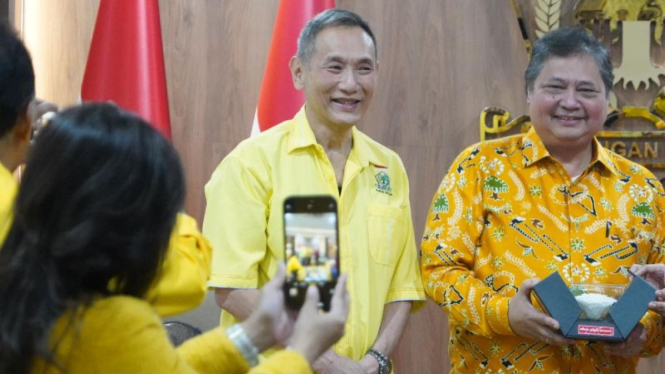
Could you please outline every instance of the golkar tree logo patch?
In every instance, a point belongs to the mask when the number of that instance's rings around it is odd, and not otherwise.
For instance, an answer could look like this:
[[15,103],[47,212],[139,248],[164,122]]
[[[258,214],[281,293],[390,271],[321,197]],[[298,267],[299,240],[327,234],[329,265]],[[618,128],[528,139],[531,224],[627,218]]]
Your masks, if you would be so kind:
[[379,171],[375,176],[376,183],[375,186],[377,191],[392,196],[392,189],[390,183],[390,178],[386,172],[382,171]]

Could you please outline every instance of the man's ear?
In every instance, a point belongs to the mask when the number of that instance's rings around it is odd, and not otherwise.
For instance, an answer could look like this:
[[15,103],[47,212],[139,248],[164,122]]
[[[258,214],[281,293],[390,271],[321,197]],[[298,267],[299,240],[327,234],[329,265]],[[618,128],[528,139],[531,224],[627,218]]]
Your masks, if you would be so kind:
[[18,143],[26,143],[31,140],[32,128],[32,123],[29,116],[27,112],[23,112],[18,118],[18,122],[12,131],[13,136],[14,140]]
[[291,71],[293,80],[294,86],[297,90],[303,90],[305,85],[305,68],[299,58],[293,55],[289,63],[289,67]]

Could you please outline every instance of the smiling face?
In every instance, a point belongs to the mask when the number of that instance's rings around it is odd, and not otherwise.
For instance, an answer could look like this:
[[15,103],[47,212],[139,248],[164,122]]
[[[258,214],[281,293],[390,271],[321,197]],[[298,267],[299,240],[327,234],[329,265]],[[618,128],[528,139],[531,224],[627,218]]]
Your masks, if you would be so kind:
[[530,115],[534,128],[550,152],[559,149],[589,147],[594,136],[601,129],[606,118],[608,105],[608,96],[599,71],[598,64],[590,55],[575,55],[567,57],[551,57],[543,63],[541,71],[534,83],[533,88],[529,89],[527,100]]
[[359,122],[370,103],[375,85],[378,66],[374,45],[371,38],[360,27],[330,27],[323,30],[317,35],[314,53],[305,66],[297,57],[290,62],[296,88],[304,90],[306,101],[306,115],[312,126],[322,125],[334,131],[349,128]]

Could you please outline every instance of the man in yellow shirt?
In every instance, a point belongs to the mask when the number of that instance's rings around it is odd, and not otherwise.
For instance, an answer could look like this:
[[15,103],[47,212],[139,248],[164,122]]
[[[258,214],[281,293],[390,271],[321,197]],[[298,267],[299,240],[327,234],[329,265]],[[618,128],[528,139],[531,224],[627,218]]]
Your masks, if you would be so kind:
[[323,12],[310,21],[301,33],[297,55],[290,62],[295,86],[305,91],[306,103],[294,118],[242,143],[222,161],[206,186],[207,207],[203,227],[204,234],[211,239],[215,253],[210,285],[217,288],[217,302],[223,310],[222,324],[228,326],[236,318],[243,321],[256,306],[260,287],[275,273],[278,263],[284,261],[283,204],[286,197],[296,195],[328,194],[338,198],[340,254],[341,271],[347,274],[351,305],[344,337],[313,366],[318,373],[390,373],[389,356],[399,340],[414,301],[421,301],[425,297],[419,274],[410,210],[408,180],[400,159],[394,152],[372,140],[356,128],[371,100],[378,68],[376,44],[372,31],[364,20],[349,11],[336,9]]
[[[48,106],[35,99],[35,77],[30,57],[24,45],[8,27],[2,26],[0,30],[0,248],[11,226],[13,219],[13,206],[19,186],[12,174],[24,161],[29,148],[33,121],[37,119],[43,108]],[[206,294],[211,256],[211,250],[207,241],[200,233],[193,219],[183,214],[179,214],[170,244],[158,282],[152,287],[146,297],[154,306],[161,316],[171,316],[194,308],[202,302]]]
[[612,67],[608,51],[582,29],[562,29],[547,34],[534,45],[532,58],[525,74],[529,111],[533,128],[526,134],[476,144],[468,148],[454,161],[434,197],[422,242],[422,270],[426,291],[448,315],[450,323],[449,353],[454,373],[502,372],[585,373],[634,373],[638,356],[659,354],[662,343],[662,322],[660,316],[650,311],[644,317],[625,342],[573,341],[560,334],[558,322],[533,306],[530,297],[533,285],[553,272],[559,272],[567,283],[604,283],[626,285],[630,278],[626,270],[634,264],[662,262],[665,197],[661,183],[647,169],[605,149],[595,138],[606,118],[609,92],[613,84]]

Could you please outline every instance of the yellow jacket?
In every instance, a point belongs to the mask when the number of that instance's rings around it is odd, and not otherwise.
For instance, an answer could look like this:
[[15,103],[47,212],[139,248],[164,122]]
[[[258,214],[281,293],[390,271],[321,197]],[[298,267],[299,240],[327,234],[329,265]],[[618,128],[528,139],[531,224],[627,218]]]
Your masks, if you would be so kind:
[[[303,356],[293,351],[281,351],[250,370],[243,357],[230,340],[226,337],[222,328],[218,328],[191,339],[176,349],[171,345],[161,321],[152,306],[143,300],[124,296],[116,296],[97,300],[91,306],[76,313],[76,322],[68,327],[70,312],[57,320],[50,337],[51,344],[58,342],[55,351],[55,358],[68,374],[117,374],[121,373],[144,374],[208,373],[221,374],[252,373],[250,374],[310,373],[309,365]],[[63,374],[60,370],[41,359],[36,359],[33,368],[35,373],[54,374]]]

